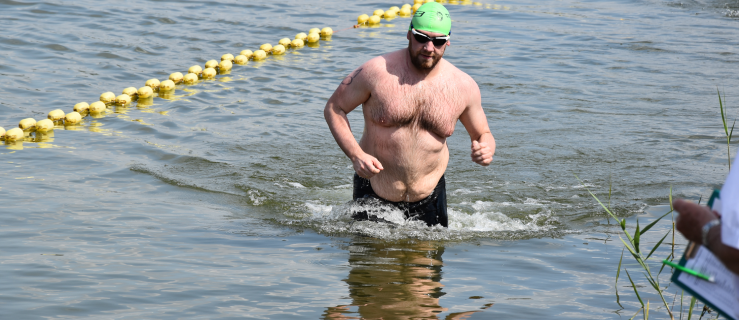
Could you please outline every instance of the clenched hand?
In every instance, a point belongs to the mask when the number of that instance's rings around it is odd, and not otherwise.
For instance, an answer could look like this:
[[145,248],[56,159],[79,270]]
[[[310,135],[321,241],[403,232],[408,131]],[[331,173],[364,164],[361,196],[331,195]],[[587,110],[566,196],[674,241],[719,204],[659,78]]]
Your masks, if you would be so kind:
[[473,141],[471,148],[471,155],[472,161],[479,164],[483,166],[488,166],[492,162],[493,154],[492,150],[487,143],[480,143],[477,141]]
[[369,179],[380,172],[383,168],[382,164],[374,157],[365,153],[353,159],[353,166],[356,173],[362,178]]

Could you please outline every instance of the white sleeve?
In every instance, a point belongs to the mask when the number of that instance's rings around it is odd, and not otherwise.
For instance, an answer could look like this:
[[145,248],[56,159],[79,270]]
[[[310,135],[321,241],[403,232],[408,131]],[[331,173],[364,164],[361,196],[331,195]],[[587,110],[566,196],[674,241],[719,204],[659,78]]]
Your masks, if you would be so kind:
[[720,193],[721,205],[721,222],[722,242],[726,245],[734,248],[739,249],[739,157],[736,157],[732,167],[732,169],[724,184]]

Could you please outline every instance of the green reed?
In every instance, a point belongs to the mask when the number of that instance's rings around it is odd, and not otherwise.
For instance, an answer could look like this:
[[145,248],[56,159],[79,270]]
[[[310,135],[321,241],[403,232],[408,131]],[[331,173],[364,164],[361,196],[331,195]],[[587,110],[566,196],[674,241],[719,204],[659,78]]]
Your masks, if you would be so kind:
[[717,87],[717,91],[719,102],[722,120],[727,142],[727,152],[729,171],[731,168],[731,161],[730,144],[733,133],[734,128],[736,120],[735,118],[730,131],[728,128],[726,120],[727,116],[727,112],[725,111],[724,104],[726,98],[724,94],[724,100],[722,101],[721,93]]
[[[641,229],[638,219],[633,235],[626,229],[626,219],[620,219],[612,212],[608,206],[604,205],[594,193],[590,191],[576,174],[575,176],[590,194],[613,219],[617,221],[628,241],[624,240],[619,234],[619,239],[623,242],[624,246],[643,270],[642,272],[649,283],[660,297],[671,319],[674,319],[673,315],[665,298],[659,282],[659,276],[664,268],[663,264],[656,276],[652,272],[647,260],[651,257],[667,237],[669,234],[674,232],[674,229],[669,230],[656,245],[652,247],[646,255],[642,249],[641,242],[642,236],[646,233],[663,218],[674,211],[672,207],[672,189],[670,189],[670,211],[666,213]],[[636,296],[640,303],[641,307],[637,314],[643,310],[645,319],[648,319],[648,308],[649,302],[645,305],[639,294],[639,292],[628,270],[624,269],[633,288]],[[619,277],[623,256],[623,251],[619,264],[616,279],[616,286]],[[671,259],[675,256],[673,251],[666,259]]]
[[[664,263],[655,277],[652,273],[647,260],[653,255],[657,248],[661,245],[668,235],[672,234],[671,252],[666,259],[673,260],[675,257],[674,253],[675,245],[675,228],[674,209],[672,206],[672,187],[670,188],[669,195],[670,211],[666,213],[642,229],[637,218],[636,226],[633,237],[626,228],[626,223],[625,219],[619,219],[611,210],[612,183],[609,180],[608,201],[608,206],[604,205],[593,192],[589,190],[579,178],[575,175],[577,179],[608,214],[607,219],[611,217],[618,222],[628,242],[618,235],[624,245],[619,262],[614,285],[616,294],[617,304],[621,305],[617,285],[623,260],[623,251],[627,248],[632,256],[639,264],[643,270],[644,276],[662,300],[671,319],[675,320],[673,314],[664,297],[664,291],[667,287],[661,289],[658,278],[665,266]],[[653,248],[649,252],[646,257],[641,249],[641,237],[657,223],[668,214],[672,214],[671,228]],[[719,105],[727,146],[727,154],[729,170],[731,169],[731,160],[730,145],[736,122],[736,118],[729,130],[727,123],[727,111],[724,105],[726,102],[726,96],[722,97],[719,89],[717,87],[717,93],[719,101]],[[633,280],[628,270],[624,269],[630,282],[635,294],[642,307],[630,319],[634,319],[639,313],[643,311],[644,319],[648,319],[649,315],[649,300],[645,305]],[[692,319],[692,314],[696,302],[696,298],[692,297],[690,303],[688,314],[688,320]],[[681,299],[680,306],[680,319],[682,319],[683,301],[684,290],[680,295]],[[706,311],[710,312],[710,309],[704,306],[704,311],[701,315],[701,318]],[[676,293],[674,298],[678,297]]]

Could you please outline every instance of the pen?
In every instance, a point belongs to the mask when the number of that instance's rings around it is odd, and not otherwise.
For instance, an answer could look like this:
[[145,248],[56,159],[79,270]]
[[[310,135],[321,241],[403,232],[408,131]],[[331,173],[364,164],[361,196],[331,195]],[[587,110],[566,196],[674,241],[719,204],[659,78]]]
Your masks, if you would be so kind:
[[710,276],[700,273],[699,272],[685,267],[674,263],[667,260],[663,260],[663,264],[666,264],[677,269],[681,271],[692,275],[704,280],[714,283],[715,281],[714,277]]

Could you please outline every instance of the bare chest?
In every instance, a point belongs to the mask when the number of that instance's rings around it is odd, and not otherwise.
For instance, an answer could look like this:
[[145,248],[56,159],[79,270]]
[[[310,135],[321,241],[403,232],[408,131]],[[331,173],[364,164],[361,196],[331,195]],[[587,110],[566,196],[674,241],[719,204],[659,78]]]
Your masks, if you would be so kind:
[[458,89],[446,82],[427,83],[412,85],[400,85],[396,79],[376,86],[370,98],[364,106],[365,117],[371,117],[371,121],[378,125],[388,127],[410,127],[425,130],[442,137],[448,137],[452,135],[457,120],[465,108],[465,101]]

